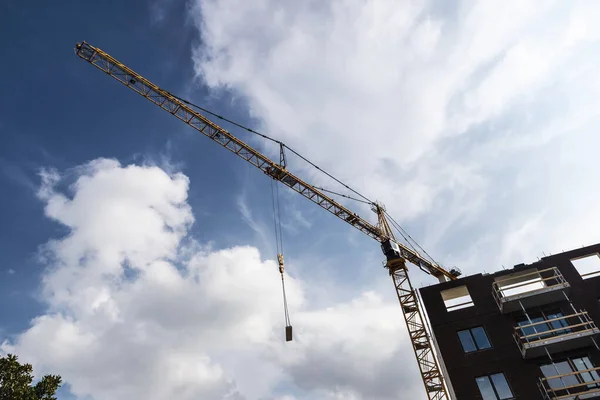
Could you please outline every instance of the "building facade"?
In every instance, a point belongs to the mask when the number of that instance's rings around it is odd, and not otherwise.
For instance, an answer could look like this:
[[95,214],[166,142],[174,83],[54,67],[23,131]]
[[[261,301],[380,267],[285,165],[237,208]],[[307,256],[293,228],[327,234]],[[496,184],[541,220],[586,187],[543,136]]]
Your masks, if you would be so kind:
[[492,274],[478,274],[420,289],[421,300],[428,317],[432,334],[447,382],[456,399],[461,400],[539,399],[554,400],[600,398],[600,325],[600,271],[581,274],[576,265],[599,261],[600,244],[598,244],[542,258],[540,261],[527,265],[523,264]]

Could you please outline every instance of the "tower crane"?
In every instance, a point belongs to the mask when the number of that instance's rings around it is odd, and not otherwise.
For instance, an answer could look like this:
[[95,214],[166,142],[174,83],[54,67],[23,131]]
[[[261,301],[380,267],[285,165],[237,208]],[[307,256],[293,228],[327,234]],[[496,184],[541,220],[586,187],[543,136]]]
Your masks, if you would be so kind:
[[429,400],[446,400],[450,399],[434,350],[432,339],[427,330],[417,295],[409,279],[407,263],[411,264],[442,281],[455,280],[461,273],[456,269],[447,270],[396,239],[390,225],[389,217],[383,206],[378,203],[372,203],[371,207],[378,217],[378,221],[375,226],[326,194],[326,190],[318,188],[295,175],[287,169],[283,143],[279,142],[281,148],[279,163],[272,160],[238,138],[203,115],[188,102],[175,96],[146,79],[102,50],[85,42],[76,44],[75,53],[82,59],[90,63],[148,100],[174,116],[220,145],[256,167],[272,179],[281,183],[380,243],[383,252],[386,258],[386,267],[393,282],[418,364],[425,390]]

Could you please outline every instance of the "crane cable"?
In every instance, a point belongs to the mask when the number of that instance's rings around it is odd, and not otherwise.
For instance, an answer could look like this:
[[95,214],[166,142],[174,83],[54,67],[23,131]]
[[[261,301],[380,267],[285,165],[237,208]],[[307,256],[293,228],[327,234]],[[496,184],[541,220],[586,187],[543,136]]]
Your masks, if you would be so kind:
[[282,289],[285,324],[286,341],[292,341],[292,327],[288,308],[286,292],[285,288],[284,271],[283,244],[281,217],[281,210],[279,196],[279,187],[274,180],[270,180],[271,184],[272,204],[273,212],[274,228],[276,243],[278,268],[281,276]]
[[[321,188],[317,189],[344,197],[353,200],[370,204],[375,204],[375,202],[353,189],[297,152],[282,142],[236,122],[195,104],[187,100],[177,96],[165,90],[170,95],[182,102],[201,111],[211,115],[217,118],[256,135],[280,145],[282,149],[286,148],[301,159],[333,180],[363,199],[362,200],[346,195]],[[413,243],[432,261],[439,265],[399,224],[384,210],[386,216],[389,218],[392,224],[413,250],[416,251],[416,248],[411,244]],[[276,237],[281,245],[281,250],[283,252],[281,238],[281,227],[279,224],[279,237],[277,231],[277,221],[276,224]],[[281,265],[280,269],[283,268],[283,254],[278,252],[278,263],[281,254]],[[284,291],[284,305],[286,309],[287,316],[287,305],[285,305],[285,289]],[[286,324],[290,321],[286,316]],[[279,198],[277,194],[277,202],[279,202]]]
[[320,187],[315,186],[316,189],[324,192],[332,194],[349,199],[355,201],[370,205],[372,205],[372,203],[363,200],[350,196],[337,192]]
[[365,196],[350,187],[300,154],[282,142],[252,129],[220,115],[177,96],[165,90],[165,92],[182,102],[190,106],[235,126],[273,142],[279,144],[282,148],[286,148],[291,152],[304,161],[341,185],[363,199],[369,204],[373,204],[375,203]]
[[[419,244],[407,231],[402,228],[400,224],[395,221],[392,216],[387,213],[387,211],[384,211],[385,215],[388,217],[392,224],[400,234],[406,241],[409,246],[416,252],[418,252],[415,246],[423,253],[429,258],[429,260],[438,265],[441,265],[422,247]],[[415,247],[411,244],[414,243]]]

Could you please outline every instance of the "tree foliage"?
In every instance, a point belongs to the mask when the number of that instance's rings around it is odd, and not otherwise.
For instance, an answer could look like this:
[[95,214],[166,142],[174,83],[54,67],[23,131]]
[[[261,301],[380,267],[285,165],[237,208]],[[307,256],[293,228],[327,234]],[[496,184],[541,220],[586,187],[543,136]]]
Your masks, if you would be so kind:
[[32,366],[29,364],[20,364],[16,356],[9,354],[5,357],[0,357],[0,400],[56,400],[55,393],[61,384],[61,377],[57,375],[47,375],[34,385],[32,385],[33,381]]

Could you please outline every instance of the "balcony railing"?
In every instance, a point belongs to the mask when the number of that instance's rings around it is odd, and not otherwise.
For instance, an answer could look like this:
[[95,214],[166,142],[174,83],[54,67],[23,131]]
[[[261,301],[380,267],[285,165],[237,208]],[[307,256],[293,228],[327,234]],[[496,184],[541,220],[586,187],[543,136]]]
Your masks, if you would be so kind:
[[575,400],[592,398],[596,398],[600,397],[600,368],[593,368],[591,369],[581,370],[543,378],[540,378],[538,384],[544,400]]
[[530,272],[512,274],[506,277],[501,277],[493,282],[493,296],[501,312],[508,313],[519,310],[521,307],[528,308],[565,300],[564,293],[568,293],[570,286],[556,266],[542,270],[534,270]]
[[523,358],[531,358],[540,356],[546,354],[546,350],[550,353],[552,353],[590,346],[594,344],[592,340],[600,331],[595,324],[586,311],[564,316],[558,317],[515,327],[514,330],[514,338],[522,354]]

